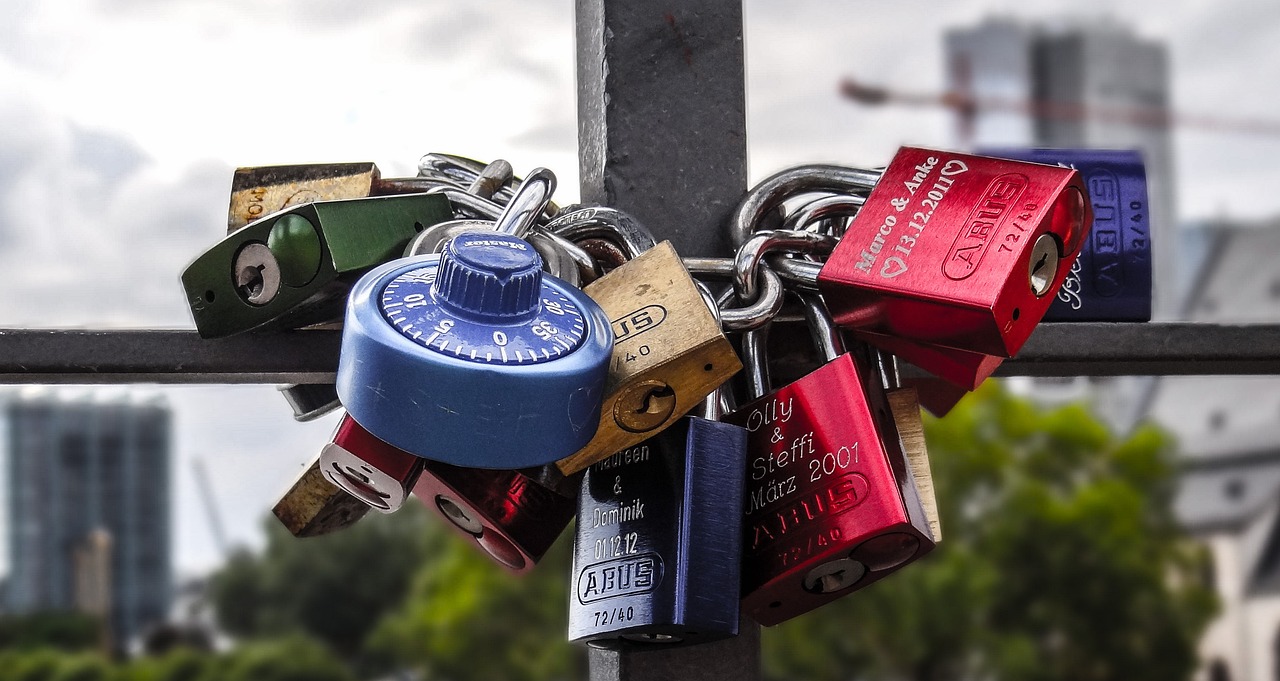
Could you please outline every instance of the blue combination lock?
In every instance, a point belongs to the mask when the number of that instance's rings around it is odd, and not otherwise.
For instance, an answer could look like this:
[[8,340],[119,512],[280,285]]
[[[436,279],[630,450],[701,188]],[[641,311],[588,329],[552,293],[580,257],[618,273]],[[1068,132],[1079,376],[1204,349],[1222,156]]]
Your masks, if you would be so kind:
[[354,286],[346,315],[337,380],[338,392],[350,415],[371,433],[396,447],[425,458],[467,467],[511,469],[547,464],[570,455],[586,444],[596,432],[613,341],[609,320],[594,301],[567,283],[543,274],[541,258],[528,242],[509,234],[496,232],[460,234],[440,254],[393,261],[370,272]]
[[1138,151],[1081,149],[992,149],[978,151],[982,155],[1075,168],[1083,175],[1093,209],[1094,221],[1086,243],[1043,320],[1047,322],[1078,321],[1148,321],[1151,316],[1152,294],[1152,268],[1150,214],[1145,167]]

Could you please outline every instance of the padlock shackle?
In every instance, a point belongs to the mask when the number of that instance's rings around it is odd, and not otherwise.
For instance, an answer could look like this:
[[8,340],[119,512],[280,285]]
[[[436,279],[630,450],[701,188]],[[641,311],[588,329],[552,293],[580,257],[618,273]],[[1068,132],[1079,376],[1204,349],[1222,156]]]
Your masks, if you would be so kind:
[[606,240],[620,248],[628,259],[633,259],[657,245],[657,240],[647,228],[627,213],[610,207],[599,206],[578,207],[565,211],[544,227],[547,231],[575,242],[597,237]]
[[768,230],[754,233],[736,252],[734,259],[733,286],[736,293],[741,300],[753,300],[757,297],[759,279],[758,272],[760,263],[765,254],[780,250],[820,255],[828,255],[835,247],[837,241],[835,237],[812,232],[788,230]]
[[882,176],[880,172],[835,165],[811,164],[785,169],[763,180],[748,192],[735,210],[729,225],[729,238],[735,248],[744,244],[769,212],[775,209],[789,197],[811,191],[830,191],[867,196]]
[[[728,383],[726,382],[717,387],[704,398],[698,415],[706,420],[718,421],[727,413],[733,410],[732,395],[727,389]],[[704,303],[708,308],[718,327],[722,324],[720,309],[715,298],[707,286],[702,282],[695,281],[694,283]]]
[[767,320],[763,325],[746,331],[742,334],[741,345],[743,365],[743,373],[747,387],[749,401],[762,397],[771,391],[771,382],[767,360],[767,346],[768,336],[772,322]]
[[[843,236],[845,225],[843,221],[833,222],[834,218],[852,218],[865,203],[866,197],[853,194],[829,194],[818,198],[802,205],[798,210],[787,216],[782,228],[790,230],[815,231],[838,238]],[[830,232],[821,228],[824,223],[834,228]]]
[[825,361],[831,361],[847,351],[839,327],[835,324],[820,295],[814,293],[802,292],[797,294],[802,303],[805,318],[810,330],[816,349],[823,357]]
[[[760,296],[744,308],[721,308],[722,327],[728,331],[742,332],[756,329],[770,322],[782,308],[784,300],[782,282],[778,275],[768,267],[759,267],[757,271],[761,279]],[[687,257],[681,259],[688,271],[696,277],[731,281],[734,273],[733,261],[728,258],[698,258]]]
[[556,187],[556,178],[553,172],[546,168],[539,167],[534,170],[524,180],[495,221],[495,229],[499,232],[519,236],[527,234],[549,204]]

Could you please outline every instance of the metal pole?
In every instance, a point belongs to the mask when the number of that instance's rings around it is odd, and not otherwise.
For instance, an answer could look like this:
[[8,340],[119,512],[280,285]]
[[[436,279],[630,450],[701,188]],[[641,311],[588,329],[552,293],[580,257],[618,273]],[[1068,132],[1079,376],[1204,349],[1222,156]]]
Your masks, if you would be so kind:
[[[581,194],[584,202],[609,205],[632,214],[662,239],[669,239],[683,256],[728,256],[731,252],[726,227],[731,212],[746,190],[745,86],[741,0],[693,0],[681,3],[659,3],[652,0],[576,0],[576,20]],[[590,677],[593,681],[645,681],[661,679],[715,679],[752,681],[760,678],[759,627],[743,618],[738,638],[688,648],[622,652],[591,650]]]

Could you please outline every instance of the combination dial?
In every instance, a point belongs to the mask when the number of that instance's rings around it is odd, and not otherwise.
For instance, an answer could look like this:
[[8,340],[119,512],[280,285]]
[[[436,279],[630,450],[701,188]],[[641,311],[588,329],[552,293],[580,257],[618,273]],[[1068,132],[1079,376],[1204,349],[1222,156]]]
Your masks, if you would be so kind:
[[460,466],[513,469],[549,463],[574,453],[588,442],[596,430],[613,339],[608,319],[598,305],[579,290],[542,272],[540,255],[528,242],[502,232],[459,234],[440,254],[402,259],[373,270],[354,286],[347,311],[337,383],[342,402],[355,421],[380,439],[415,455]]
[[460,235],[450,242],[438,263],[427,263],[398,275],[387,284],[379,301],[384,318],[407,338],[432,351],[474,362],[506,364],[534,364],[554,360],[578,349],[586,335],[586,322],[578,305],[562,291],[543,283],[540,256],[526,241],[504,235],[475,233]]

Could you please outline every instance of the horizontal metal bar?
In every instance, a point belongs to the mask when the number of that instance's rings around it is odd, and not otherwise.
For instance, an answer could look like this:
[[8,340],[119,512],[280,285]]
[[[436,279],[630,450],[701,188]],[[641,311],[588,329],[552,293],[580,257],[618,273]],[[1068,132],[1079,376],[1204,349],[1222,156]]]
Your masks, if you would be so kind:
[[[202,339],[191,330],[56,330],[0,329],[0,384],[109,384],[132,383],[198,384],[333,383],[340,347],[340,331],[326,330],[249,334],[214,340]],[[1231,375],[1280,375],[1280,324],[1254,325],[1223,325],[1180,323],[1062,323],[1040,325],[1016,359],[1007,360],[996,373],[1005,376]]]

